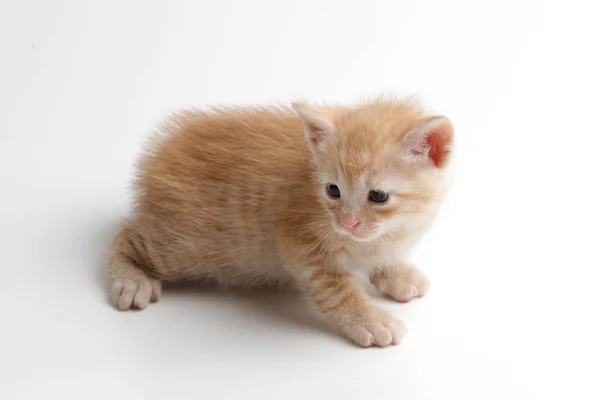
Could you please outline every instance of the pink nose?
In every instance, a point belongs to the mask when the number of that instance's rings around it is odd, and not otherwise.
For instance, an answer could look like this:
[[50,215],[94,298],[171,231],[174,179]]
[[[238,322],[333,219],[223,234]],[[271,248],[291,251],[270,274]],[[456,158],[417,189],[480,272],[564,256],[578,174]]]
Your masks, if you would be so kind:
[[360,222],[358,221],[351,221],[345,220],[347,221],[341,221],[341,223],[345,228],[349,230],[353,230],[355,229],[359,226]]

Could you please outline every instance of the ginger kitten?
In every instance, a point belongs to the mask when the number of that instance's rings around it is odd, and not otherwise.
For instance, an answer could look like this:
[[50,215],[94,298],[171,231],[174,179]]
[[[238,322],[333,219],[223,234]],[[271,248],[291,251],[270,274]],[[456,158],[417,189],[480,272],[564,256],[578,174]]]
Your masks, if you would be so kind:
[[188,111],[173,115],[151,140],[139,163],[133,214],[116,235],[110,251],[109,276],[113,301],[118,309],[143,308],[161,296],[161,281],[209,279],[222,285],[249,286],[272,284],[297,286],[322,315],[346,337],[361,346],[385,346],[398,343],[403,333],[402,322],[371,304],[369,297],[352,276],[360,271],[368,274],[373,285],[397,301],[404,302],[427,294],[428,281],[425,275],[404,261],[407,250],[421,236],[432,220],[442,198],[444,174],[453,137],[453,128],[447,117],[426,115],[416,102],[385,99],[378,100],[352,107],[320,107],[296,103],[290,108],[217,109],[210,112]]

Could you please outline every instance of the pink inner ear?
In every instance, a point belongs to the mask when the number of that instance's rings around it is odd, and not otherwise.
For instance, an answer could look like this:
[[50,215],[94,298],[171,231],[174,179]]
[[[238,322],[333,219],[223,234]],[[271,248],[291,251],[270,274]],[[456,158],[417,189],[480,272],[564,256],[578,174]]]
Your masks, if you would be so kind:
[[427,135],[426,141],[429,148],[429,157],[437,168],[441,167],[447,159],[449,153],[448,146],[452,139],[452,134],[449,128],[444,124]]

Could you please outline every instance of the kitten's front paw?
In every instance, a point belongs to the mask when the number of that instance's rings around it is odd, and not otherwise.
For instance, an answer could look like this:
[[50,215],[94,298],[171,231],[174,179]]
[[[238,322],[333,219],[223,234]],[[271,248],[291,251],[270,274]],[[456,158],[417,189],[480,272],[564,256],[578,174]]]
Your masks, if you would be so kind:
[[400,343],[402,337],[405,331],[403,324],[398,320],[384,311],[374,307],[370,307],[364,315],[360,318],[359,322],[342,328],[343,333],[351,340],[362,347],[378,346],[383,347]]
[[397,301],[402,303],[406,303],[415,298],[422,297],[426,295],[429,289],[430,284],[426,275],[414,267],[406,266],[387,268],[382,270],[378,270],[371,274],[370,279],[371,283],[380,291],[388,295]]
[[120,310],[126,310],[135,308],[139,309],[143,309],[151,302],[156,302],[160,298],[161,292],[161,282],[157,280],[151,279],[146,277],[142,278],[121,278],[114,281],[111,286],[111,295],[113,304]]

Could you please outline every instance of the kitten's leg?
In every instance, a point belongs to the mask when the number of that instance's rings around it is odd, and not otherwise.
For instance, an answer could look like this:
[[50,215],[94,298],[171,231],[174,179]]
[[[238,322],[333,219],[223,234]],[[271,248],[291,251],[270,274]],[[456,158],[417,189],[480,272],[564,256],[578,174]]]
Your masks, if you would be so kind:
[[411,265],[403,264],[395,267],[377,268],[370,275],[370,282],[380,291],[388,295],[397,301],[404,303],[408,302],[414,298],[425,296],[429,289],[429,281],[426,275]]
[[302,280],[301,284],[307,296],[322,315],[352,341],[364,347],[377,346],[385,346],[399,343],[404,332],[402,323],[384,311],[370,304],[370,298],[348,273],[330,272],[323,268],[314,267],[303,269]]
[[112,302],[119,310],[127,310],[131,308],[143,309],[151,302],[157,302],[161,294],[161,281],[153,279],[141,268],[139,261],[135,259],[137,253],[136,248],[136,238],[129,225],[125,225],[117,234],[114,238],[109,257],[109,268],[108,273]]

